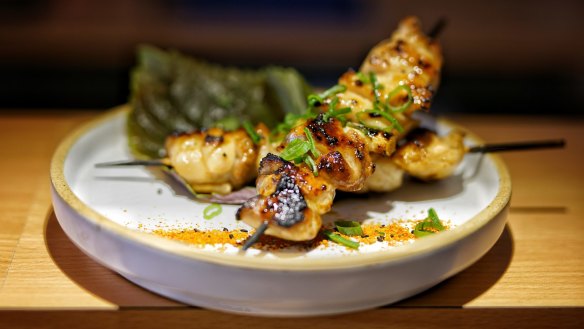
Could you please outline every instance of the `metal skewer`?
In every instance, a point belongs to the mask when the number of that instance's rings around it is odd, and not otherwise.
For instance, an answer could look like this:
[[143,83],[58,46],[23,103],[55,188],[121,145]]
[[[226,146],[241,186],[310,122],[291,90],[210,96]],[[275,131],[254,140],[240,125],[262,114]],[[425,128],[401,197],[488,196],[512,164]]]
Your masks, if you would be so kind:
[[553,148],[560,148],[564,147],[566,143],[564,139],[559,139],[557,140],[527,141],[523,142],[502,143],[496,144],[488,144],[477,146],[470,147],[467,152],[470,153],[490,153],[510,151],[530,150],[534,149]]
[[447,24],[447,20],[445,17],[441,17],[427,34],[427,35],[431,40],[435,40],[440,34],[443,31]]
[[115,167],[126,166],[170,166],[162,160],[161,159],[157,159],[155,160],[139,160],[119,161],[99,163],[95,164],[96,169],[97,168]]
[[264,233],[268,227],[268,221],[264,221],[256,230],[253,235],[249,237],[241,248],[242,251],[244,251],[251,247],[254,243],[255,244]]

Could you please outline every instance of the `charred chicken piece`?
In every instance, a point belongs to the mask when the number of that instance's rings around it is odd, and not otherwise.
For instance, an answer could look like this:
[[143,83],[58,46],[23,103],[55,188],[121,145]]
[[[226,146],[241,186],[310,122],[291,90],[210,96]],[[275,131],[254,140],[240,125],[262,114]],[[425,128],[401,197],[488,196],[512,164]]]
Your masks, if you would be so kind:
[[265,220],[269,224],[265,234],[276,236],[287,240],[298,241],[310,240],[317,234],[321,226],[321,214],[330,210],[335,193],[334,189],[323,177],[314,176],[311,170],[304,166],[298,166],[275,155],[270,153],[261,161],[257,183],[257,188],[259,195],[247,201],[237,212],[237,219],[242,220],[254,227],[259,227]]

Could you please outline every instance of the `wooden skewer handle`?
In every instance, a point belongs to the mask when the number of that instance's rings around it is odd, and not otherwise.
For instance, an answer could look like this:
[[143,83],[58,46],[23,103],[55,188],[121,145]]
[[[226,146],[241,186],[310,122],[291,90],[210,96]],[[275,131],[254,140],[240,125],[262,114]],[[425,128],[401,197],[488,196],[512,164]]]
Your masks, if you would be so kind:
[[530,150],[534,149],[551,148],[561,148],[565,146],[565,140],[560,139],[558,140],[532,141],[524,142],[505,143],[495,144],[489,144],[471,147],[468,149],[468,153],[489,153],[511,151]]

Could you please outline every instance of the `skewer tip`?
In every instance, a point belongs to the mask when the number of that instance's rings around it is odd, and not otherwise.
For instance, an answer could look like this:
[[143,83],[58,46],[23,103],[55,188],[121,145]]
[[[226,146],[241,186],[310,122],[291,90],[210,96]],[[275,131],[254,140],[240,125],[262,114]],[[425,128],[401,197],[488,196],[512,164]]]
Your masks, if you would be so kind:
[[430,39],[433,40],[437,39],[438,37],[447,25],[448,21],[447,21],[446,17],[440,17],[439,19],[434,25],[431,30],[427,34]]
[[253,244],[255,244],[264,233],[268,227],[268,221],[264,221],[256,230],[253,235],[249,237],[241,248],[242,251],[245,251],[250,248]]

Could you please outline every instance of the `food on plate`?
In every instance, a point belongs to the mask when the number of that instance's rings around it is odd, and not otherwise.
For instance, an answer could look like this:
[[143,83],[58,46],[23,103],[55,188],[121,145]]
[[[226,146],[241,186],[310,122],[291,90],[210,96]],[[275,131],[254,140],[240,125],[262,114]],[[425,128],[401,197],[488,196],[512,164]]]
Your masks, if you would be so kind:
[[428,181],[442,179],[451,175],[463,158],[467,151],[463,142],[464,134],[456,129],[445,136],[439,136],[434,132],[427,129],[418,128],[407,136],[407,141],[404,145],[400,146],[391,158],[396,165],[405,171],[410,175],[419,179]]
[[[165,145],[166,155],[165,162],[171,166],[175,172],[197,192],[202,193],[213,193],[226,194],[241,188],[255,178],[257,170],[257,163],[261,148],[244,129],[228,132],[218,128],[212,128],[205,131],[195,131],[188,133],[179,133],[169,136],[166,140]],[[263,124],[258,124],[255,133],[267,136],[267,127]]]
[[340,77],[337,85],[319,94],[307,94],[311,90],[299,74],[290,69],[270,68],[252,72],[223,68],[191,60],[176,53],[168,53],[149,47],[141,49],[141,63],[133,75],[132,110],[128,122],[129,144],[138,157],[163,158],[158,163],[168,166],[197,193],[227,194],[240,189],[256,177],[256,195],[246,200],[237,213],[237,218],[268,235],[292,241],[307,241],[315,238],[322,227],[321,216],[331,210],[336,190],[360,193],[370,191],[382,192],[394,190],[402,184],[404,172],[424,180],[440,179],[450,175],[465,153],[462,135],[456,131],[442,138],[427,130],[422,133],[412,115],[419,110],[427,110],[439,84],[442,59],[439,46],[435,40],[424,35],[416,18],[408,17],[401,22],[391,38],[381,42],[370,51],[358,72],[350,70]]
[[372,49],[365,60],[359,72],[349,71],[340,78],[338,84],[322,94],[309,96],[308,101],[310,107],[308,115],[298,119],[283,139],[279,155],[269,153],[261,162],[256,183],[258,195],[246,201],[238,211],[237,218],[256,228],[263,233],[288,240],[301,241],[313,239],[320,230],[322,215],[330,210],[337,189],[350,192],[362,190],[375,168],[371,155],[393,156],[397,142],[418,124],[411,116],[416,110],[428,108],[432,97],[438,86],[442,59],[438,44],[423,34],[417,19],[410,17],[402,21],[390,39],[383,41]]

